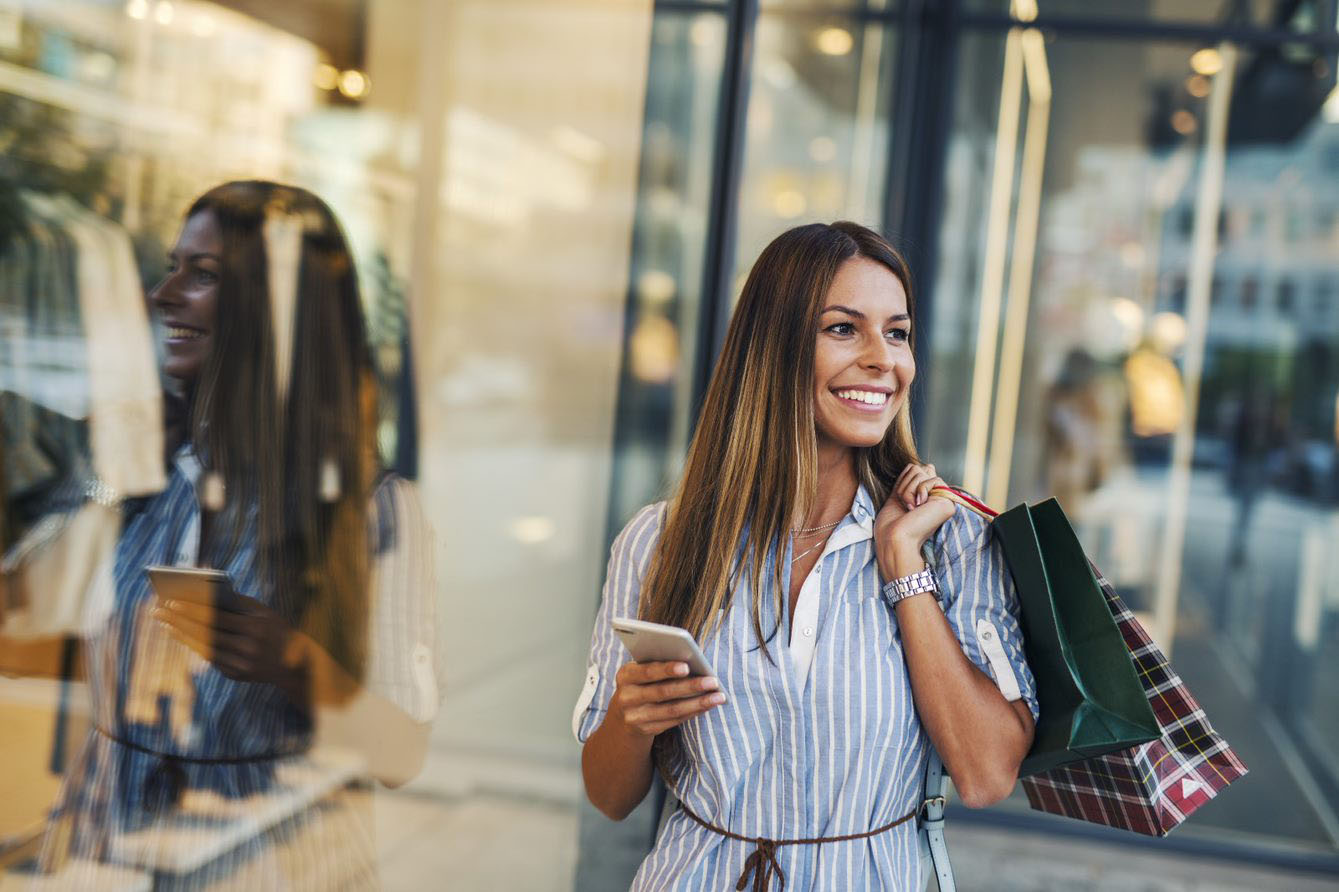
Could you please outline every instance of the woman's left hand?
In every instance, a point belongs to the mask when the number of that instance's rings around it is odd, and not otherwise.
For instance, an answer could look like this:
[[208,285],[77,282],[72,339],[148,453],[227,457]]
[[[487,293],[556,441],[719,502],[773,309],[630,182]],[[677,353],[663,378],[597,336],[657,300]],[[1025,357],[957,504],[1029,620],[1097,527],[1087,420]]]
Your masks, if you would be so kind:
[[887,581],[917,571],[919,567],[908,568],[908,564],[919,564],[921,547],[956,511],[954,503],[946,499],[931,496],[934,487],[947,485],[936,473],[933,464],[908,463],[896,480],[888,498],[876,517],[874,537],[877,556],[882,577]]
[[280,614],[254,598],[238,595],[228,599],[224,606],[214,607],[178,600],[161,602],[153,608],[153,617],[165,625],[170,634],[211,663],[225,676],[236,681],[274,684],[297,696],[304,686],[305,666],[300,654],[300,637]]

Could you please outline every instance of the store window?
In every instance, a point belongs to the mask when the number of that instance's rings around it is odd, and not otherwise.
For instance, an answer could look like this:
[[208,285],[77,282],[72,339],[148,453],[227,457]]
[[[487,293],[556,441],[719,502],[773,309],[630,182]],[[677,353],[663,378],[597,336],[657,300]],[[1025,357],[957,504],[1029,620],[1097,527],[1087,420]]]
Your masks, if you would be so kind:
[[[932,365],[957,371],[936,375],[926,430],[927,452],[999,506],[1055,495],[1076,522],[1093,557],[1145,619],[1218,725],[1252,767],[1252,783],[1204,808],[1182,832],[1208,839],[1233,833],[1326,851],[1333,849],[1335,755],[1318,726],[1339,713],[1320,679],[1331,618],[1337,457],[1333,406],[1339,387],[1339,328],[1302,317],[1297,270],[1330,276],[1339,258],[1306,236],[1298,222],[1332,199],[1321,169],[1335,123],[1321,108],[1334,87],[1333,56],[1220,47],[1216,66],[1207,66],[1195,44],[1054,35],[1025,56],[1014,33],[968,37],[961,57],[938,271]],[[1277,115],[1266,100],[1271,77],[1308,77],[1309,117]],[[1253,220],[1282,219],[1278,228],[1252,224],[1247,238],[1234,238],[1220,211],[1229,202]],[[1232,250],[1202,252],[1195,241],[1205,226]],[[1215,151],[1224,161],[1221,189],[1205,172]],[[1051,92],[1039,92],[1029,64],[1045,66]],[[960,393],[971,393],[970,410],[948,409]],[[1206,91],[1197,68],[1217,67]],[[1213,92],[1231,89],[1231,100],[1213,104]],[[1009,65],[1022,66],[1022,78],[1010,81]]]
[[[573,871],[577,766],[569,722],[604,566],[618,391],[651,37],[651,3],[540,2],[71,0],[0,4],[0,394],[3,411],[0,637],[0,887],[43,877],[75,888],[371,886],[377,873],[389,888],[535,888]],[[240,373],[272,376],[278,413],[244,402],[230,418],[289,445],[276,453],[223,437],[263,471],[294,455],[317,502],[363,516],[348,465],[327,455],[356,428],[361,482],[414,495],[373,499],[376,523],[339,527],[377,543],[365,567],[359,547],[321,552],[354,568],[349,575],[296,573],[294,587],[371,579],[361,593],[377,606],[338,615],[373,630],[353,703],[389,678],[391,712],[371,713],[261,697],[281,720],[282,736],[236,694],[208,642],[192,657],[167,639],[137,560],[107,589],[94,560],[58,561],[58,555],[124,554],[123,515],[153,533],[139,543],[181,542],[146,563],[209,564],[215,512],[266,489],[227,484],[203,448],[189,482],[163,421],[193,423],[204,384],[175,385],[169,365],[209,328],[161,312],[177,291],[144,300],[162,280],[199,284],[266,295]],[[654,232],[638,269],[650,314],[690,314],[701,170],[667,144],[647,179],[684,209]],[[231,180],[273,180],[285,186],[245,212],[246,264],[180,240],[187,208],[210,188]],[[704,64],[703,96],[665,99],[660,130],[669,138],[711,104],[713,35],[686,27],[673,38]],[[86,607],[126,603],[129,578],[138,586],[126,652],[82,647]],[[356,399],[301,401],[282,382],[331,383],[356,354],[372,375]],[[633,372],[660,385],[676,360],[664,326],[650,325]],[[80,785],[87,740],[138,766],[115,784]],[[331,293],[311,283],[317,223],[332,272],[354,274]],[[360,747],[368,736],[418,746],[385,766]],[[437,578],[406,583],[408,563],[387,563],[393,542],[415,567],[431,559]],[[157,516],[169,492],[197,525]],[[685,60],[665,57],[661,40],[658,85]],[[234,238],[221,210],[209,210],[223,244]],[[264,594],[234,567],[229,575],[246,596]],[[332,637],[355,643],[354,625],[330,622]],[[280,524],[314,503],[292,496]],[[501,854],[525,835],[526,859]]]

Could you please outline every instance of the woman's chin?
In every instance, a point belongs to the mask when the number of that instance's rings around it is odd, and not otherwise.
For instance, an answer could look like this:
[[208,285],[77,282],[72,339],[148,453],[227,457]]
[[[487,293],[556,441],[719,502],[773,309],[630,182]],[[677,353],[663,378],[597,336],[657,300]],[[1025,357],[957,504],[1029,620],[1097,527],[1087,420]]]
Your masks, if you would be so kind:
[[887,427],[856,430],[845,430],[829,432],[824,438],[830,442],[842,447],[854,449],[871,448],[879,445],[885,437],[887,432]]

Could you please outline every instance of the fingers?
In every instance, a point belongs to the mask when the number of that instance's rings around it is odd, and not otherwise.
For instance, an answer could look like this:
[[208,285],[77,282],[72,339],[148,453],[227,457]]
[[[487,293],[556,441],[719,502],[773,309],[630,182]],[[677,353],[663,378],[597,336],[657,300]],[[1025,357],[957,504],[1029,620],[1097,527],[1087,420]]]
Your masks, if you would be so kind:
[[717,679],[709,676],[685,677],[690,668],[682,662],[626,663],[617,673],[613,707],[619,711],[627,725],[642,735],[654,735],[727,702]]
[[944,485],[942,479],[938,477],[934,465],[930,464],[923,465],[911,462],[901,471],[893,489],[905,507],[909,510],[924,505],[935,485]]
[[726,698],[723,693],[717,691],[701,696],[661,703],[652,703],[630,708],[625,713],[625,721],[645,734],[655,735],[676,726],[689,719],[702,714],[724,703]]
[[173,636],[199,654],[214,663],[227,660],[250,663],[259,657],[259,644],[254,636],[246,634],[247,629],[234,629],[216,624],[207,624],[183,611],[155,607],[153,617],[161,622]]
[[[719,691],[720,685],[716,678],[707,676],[689,678],[673,677],[641,684],[620,680],[615,694],[626,707],[675,701]],[[625,674],[620,670],[620,677]]]
[[666,662],[647,662],[643,663],[629,662],[620,667],[616,676],[616,686],[622,686],[630,684],[637,685],[648,684],[672,678],[688,676],[690,669],[686,663],[679,661],[670,661]]

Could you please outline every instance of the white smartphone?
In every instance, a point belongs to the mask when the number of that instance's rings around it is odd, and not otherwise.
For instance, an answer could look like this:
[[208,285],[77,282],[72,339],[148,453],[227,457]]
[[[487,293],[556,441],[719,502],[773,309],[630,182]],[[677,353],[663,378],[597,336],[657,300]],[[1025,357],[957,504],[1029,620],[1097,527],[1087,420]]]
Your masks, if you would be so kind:
[[227,573],[219,570],[183,567],[145,566],[155,594],[160,601],[178,600],[223,610],[234,608],[240,596],[235,593],[231,579]]
[[612,626],[636,662],[642,663],[649,662],[679,661],[688,664],[692,676],[714,676],[715,672],[691,634],[684,629],[673,626],[626,618],[614,618]]

